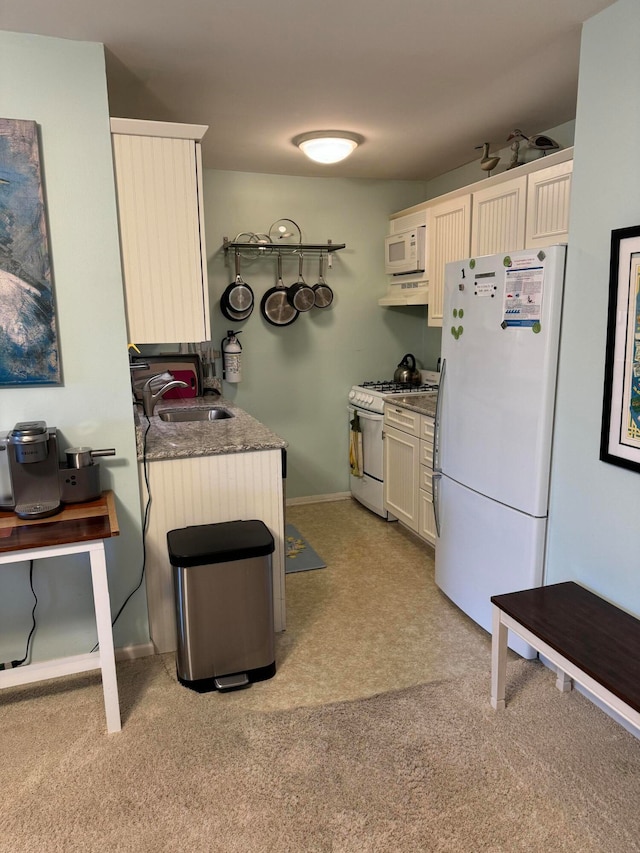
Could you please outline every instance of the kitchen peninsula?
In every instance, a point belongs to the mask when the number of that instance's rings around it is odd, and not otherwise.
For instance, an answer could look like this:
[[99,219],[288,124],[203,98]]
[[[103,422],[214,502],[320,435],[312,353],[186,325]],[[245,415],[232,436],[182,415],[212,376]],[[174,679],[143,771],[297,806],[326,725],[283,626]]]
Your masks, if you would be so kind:
[[[216,395],[188,399],[160,401],[150,419],[136,412],[136,434],[143,514],[149,493],[152,499],[145,538],[146,560],[146,584],[151,638],[158,653],[170,652],[176,649],[176,628],[172,571],[167,552],[166,535],[169,530],[194,525],[236,520],[259,519],[267,525],[275,540],[273,560],[274,622],[276,632],[285,629],[284,557],[284,489],[286,441],[230,401]],[[232,417],[207,421],[166,421],[161,417],[178,409],[200,409],[204,407],[225,409]],[[212,618],[215,618],[215,602],[212,602]]]

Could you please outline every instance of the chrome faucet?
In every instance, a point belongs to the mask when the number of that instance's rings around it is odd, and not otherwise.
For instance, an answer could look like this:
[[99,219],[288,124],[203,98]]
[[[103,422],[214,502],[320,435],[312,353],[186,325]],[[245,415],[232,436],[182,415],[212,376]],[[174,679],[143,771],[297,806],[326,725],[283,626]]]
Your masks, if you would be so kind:
[[143,399],[143,408],[145,416],[150,417],[153,415],[155,407],[159,400],[169,391],[175,388],[188,388],[189,386],[186,382],[172,378],[163,385],[155,393],[152,387],[152,383],[164,375],[162,374],[154,374],[144,384],[142,393]]

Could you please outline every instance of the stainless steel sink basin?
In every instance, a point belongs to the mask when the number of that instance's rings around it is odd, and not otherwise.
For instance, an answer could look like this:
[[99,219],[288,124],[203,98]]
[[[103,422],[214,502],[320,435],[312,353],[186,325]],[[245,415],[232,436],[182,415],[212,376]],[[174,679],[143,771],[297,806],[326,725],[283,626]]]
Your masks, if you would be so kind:
[[222,407],[194,407],[192,408],[177,408],[165,410],[158,413],[161,420],[172,423],[181,422],[208,421],[212,421],[231,418],[235,416],[229,410]]

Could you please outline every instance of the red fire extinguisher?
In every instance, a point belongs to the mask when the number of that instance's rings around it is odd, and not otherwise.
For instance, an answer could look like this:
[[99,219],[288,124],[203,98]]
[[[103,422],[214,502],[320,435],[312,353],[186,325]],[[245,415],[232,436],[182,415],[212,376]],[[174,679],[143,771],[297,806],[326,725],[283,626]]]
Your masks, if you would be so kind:
[[222,340],[221,346],[223,365],[223,379],[231,383],[237,383],[241,381],[242,377],[242,370],[241,357],[242,347],[237,336],[242,332],[235,332],[232,330],[227,330],[227,337]]

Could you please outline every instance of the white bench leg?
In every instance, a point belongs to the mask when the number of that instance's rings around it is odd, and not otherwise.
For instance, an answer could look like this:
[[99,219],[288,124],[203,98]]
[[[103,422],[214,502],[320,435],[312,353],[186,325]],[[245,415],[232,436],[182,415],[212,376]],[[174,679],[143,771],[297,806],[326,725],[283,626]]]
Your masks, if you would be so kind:
[[557,675],[556,684],[557,689],[564,693],[571,691],[573,686],[573,682],[571,678],[564,671],[557,667],[556,670]]
[[496,605],[492,605],[492,657],[491,680],[491,705],[496,710],[501,710],[505,708],[505,693],[508,631],[507,627],[501,620],[501,611]]

